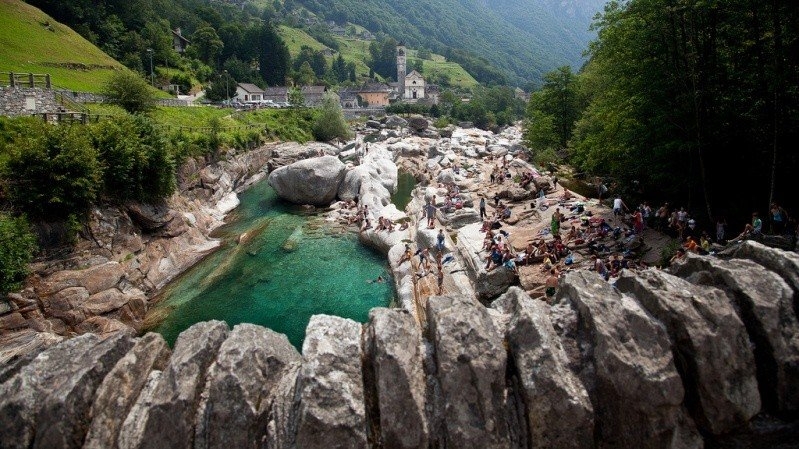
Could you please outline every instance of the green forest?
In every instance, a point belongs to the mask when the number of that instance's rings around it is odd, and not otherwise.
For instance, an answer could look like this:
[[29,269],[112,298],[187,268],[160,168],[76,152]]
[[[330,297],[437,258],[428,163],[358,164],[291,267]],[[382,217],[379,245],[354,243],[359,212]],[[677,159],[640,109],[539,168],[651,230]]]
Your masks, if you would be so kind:
[[539,159],[563,158],[590,182],[604,182],[631,197],[685,206],[706,222],[724,217],[741,224],[755,210],[764,215],[773,201],[799,214],[795,178],[799,162],[796,144],[799,140],[799,3],[789,0],[758,2],[739,0],[633,0],[609,3],[595,26],[599,37],[590,47],[590,60],[578,75],[563,67],[546,75],[544,87],[534,94],[528,107],[525,139]]

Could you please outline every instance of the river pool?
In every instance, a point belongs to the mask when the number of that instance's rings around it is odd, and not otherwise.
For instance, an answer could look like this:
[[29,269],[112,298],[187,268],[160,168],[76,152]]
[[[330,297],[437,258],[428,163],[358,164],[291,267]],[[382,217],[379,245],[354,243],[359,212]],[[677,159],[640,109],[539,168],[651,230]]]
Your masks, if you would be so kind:
[[[160,295],[160,300],[149,313],[148,322],[172,344],[180,332],[197,322],[209,320],[224,320],[231,326],[240,323],[255,323],[287,335],[293,345],[300,349],[311,315],[328,314],[365,322],[372,307],[389,306],[395,294],[391,273],[384,256],[360,244],[354,234],[327,226],[320,217],[303,213],[301,209],[279,200],[272,188],[263,180],[240,195],[241,204],[230,217],[230,222],[214,235],[224,241],[222,247],[167,286]],[[383,278],[383,283],[374,282],[379,276]]]

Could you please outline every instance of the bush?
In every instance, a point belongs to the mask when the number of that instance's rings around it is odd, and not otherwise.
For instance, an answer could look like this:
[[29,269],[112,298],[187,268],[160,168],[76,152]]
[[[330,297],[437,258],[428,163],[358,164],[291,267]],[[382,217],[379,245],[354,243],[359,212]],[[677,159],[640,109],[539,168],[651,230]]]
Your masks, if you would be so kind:
[[156,100],[155,95],[151,87],[145,80],[135,73],[128,71],[118,71],[111,76],[104,87],[103,93],[111,103],[118,105],[130,113],[134,114],[150,112],[155,108]]
[[327,142],[337,138],[344,140],[350,138],[351,134],[348,124],[345,120],[340,106],[333,96],[326,96],[322,105],[320,113],[314,122],[312,129],[314,137],[317,141]]
[[36,240],[25,217],[13,217],[0,212],[0,295],[19,289],[28,272],[28,265],[31,261],[36,250]]
[[25,212],[33,219],[63,219],[74,213],[86,211],[98,195],[101,186],[102,170],[97,151],[92,145],[83,125],[45,126],[40,133],[16,139],[13,144],[8,146],[10,150],[2,175],[8,183],[9,199],[15,207]]

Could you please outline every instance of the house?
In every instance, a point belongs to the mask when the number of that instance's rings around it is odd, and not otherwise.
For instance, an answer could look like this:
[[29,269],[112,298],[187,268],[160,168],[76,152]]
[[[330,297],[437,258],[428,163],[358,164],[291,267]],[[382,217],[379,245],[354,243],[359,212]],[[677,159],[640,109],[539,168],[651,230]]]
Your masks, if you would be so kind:
[[330,27],[330,32],[335,35],[340,36],[344,36],[346,33],[346,29],[343,27],[339,26],[335,26],[331,28]]
[[426,97],[430,104],[438,104],[439,100],[440,90],[438,85],[428,84],[425,90]]
[[313,107],[321,105],[323,101],[325,93],[327,89],[326,86],[302,86],[301,91],[304,101],[304,105],[309,107]]
[[375,38],[375,36],[370,32],[368,30],[364,30],[360,35],[361,39],[366,40],[374,40]]
[[277,104],[288,104],[288,88],[284,86],[280,86],[276,87],[267,87],[263,94],[263,99],[266,101],[271,101]]
[[339,92],[339,96],[341,107],[345,109],[354,109],[360,107],[360,102],[359,104],[357,89],[345,88]]
[[177,53],[182,54],[185,52],[186,47],[190,44],[189,40],[182,36],[180,27],[175,29],[176,30],[172,30],[172,34],[173,42],[172,41],[173,48]]
[[389,86],[383,83],[372,82],[364,85],[357,91],[357,95],[360,96],[361,100],[370,107],[383,107],[389,105],[389,96],[392,90]]
[[326,47],[320,52],[326,57],[333,57],[335,52],[331,49]]
[[264,91],[256,85],[248,83],[238,83],[236,87],[236,94],[233,100],[242,103],[251,103],[255,102],[259,103],[264,101],[263,94],[264,96]]

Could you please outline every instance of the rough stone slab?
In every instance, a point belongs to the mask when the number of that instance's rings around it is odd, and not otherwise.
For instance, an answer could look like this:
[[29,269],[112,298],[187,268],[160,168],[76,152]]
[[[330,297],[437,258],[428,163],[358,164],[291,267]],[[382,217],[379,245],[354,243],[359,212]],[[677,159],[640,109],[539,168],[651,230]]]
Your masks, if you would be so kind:
[[26,365],[35,359],[38,354],[47,348],[62,341],[64,337],[50,333],[40,332],[30,329],[26,329],[19,331],[10,333],[6,333],[0,336],[0,384],[4,383],[13,376]]
[[734,248],[727,254],[735,258],[748,259],[756,263],[781,276],[792,288],[794,292],[794,307],[799,311],[799,254],[792,252],[771,248],[757,242],[749,240],[744,242],[740,245]]
[[265,447],[269,449],[280,449],[294,447],[296,431],[296,405],[294,401],[297,391],[297,381],[300,368],[300,364],[293,364],[288,367],[273,391],[273,400],[269,408]]
[[120,448],[192,448],[194,438],[194,424],[201,393],[203,389],[208,368],[215,359],[219,348],[228,335],[228,327],[224,322],[216,321],[197,323],[179,335],[169,363],[149,395],[141,394],[134,409],[125,421],[121,433],[125,438],[120,437]]
[[116,288],[109,289],[99,292],[92,295],[81,304],[83,311],[87,316],[103,315],[102,314],[116,310],[120,308],[129,302],[130,298],[126,295]]
[[517,374],[521,382],[532,448],[570,447],[589,448],[594,446],[594,411],[585,387],[576,375],[568,369],[569,360],[549,317],[549,306],[544,302],[532,299],[519,287],[512,287],[508,292],[493,303],[492,307],[511,315],[507,330],[510,353],[514,360]]
[[738,317],[725,294],[718,289],[695,286],[684,280],[657,270],[646,270],[636,276],[625,271],[615,284],[621,292],[636,297],[640,304],[665,325],[675,348],[680,357],[677,362],[682,363],[683,381],[688,387],[688,394],[696,395],[697,407],[693,415],[698,424],[714,434],[723,434],[744,426],[760,410],[760,397],[757,385],[755,363],[744,324]]
[[485,300],[495,298],[506,291],[517,279],[516,275],[510,270],[501,266],[488,271],[485,270],[487,252],[481,250],[485,233],[480,232],[480,223],[475,224],[467,225],[460,229],[457,236],[457,247],[464,264],[467,273],[475,288],[475,291],[479,298]]
[[439,296],[429,298],[427,310],[428,327],[435,350],[436,374],[441,390],[441,408],[444,422],[443,435],[437,435],[441,440],[437,443],[443,447],[505,448],[510,446],[509,430],[505,418],[506,354],[501,333],[494,326],[485,308],[473,300],[464,297]]
[[622,295],[594,272],[581,271],[567,273],[558,297],[567,297],[577,308],[587,341],[583,341],[584,355],[594,367],[593,391],[589,391],[594,406],[598,440],[603,444],[612,447],[659,448],[701,447],[702,442],[693,422],[683,405],[684,389],[674,363],[669,338],[664,327],[651,316],[632,298]]
[[81,447],[87,428],[89,410],[97,387],[116,362],[133,345],[128,336],[120,335],[103,340],[94,335],[85,335],[65,341],[42,352],[9,380],[0,386],[0,426],[3,430],[3,446],[9,448],[60,448]]
[[412,315],[406,311],[378,308],[370,311],[366,346],[367,360],[371,361],[380,419],[381,440],[384,448],[427,448],[429,443],[429,429],[425,414],[425,378],[423,370],[423,358],[421,332]]
[[689,256],[685,261],[675,266],[675,274],[701,283],[713,285],[728,293],[734,301],[736,307],[754,345],[754,354],[758,368],[757,372],[763,406],[768,409],[787,412],[799,410],[799,324],[793,308],[793,292],[786,282],[777,274],[750,260],[734,259],[727,261],[711,257]]
[[122,424],[139,396],[146,383],[150,372],[154,370],[162,370],[168,362],[170,351],[162,336],[155,333],[148,333],[137,341],[131,350],[117,362],[113,369],[107,375],[98,389],[91,411],[92,421],[84,445],[84,449],[101,449],[113,447],[116,443]]
[[362,370],[361,325],[351,320],[330,316],[316,315],[311,318],[306,330],[306,336],[303,346],[303,361],[298,378],[297,393],[299,404],[297,414],[296,447],[308,449],[359,448],[367,446],[365,404]]
[[206,448],[257,448],[267,438],[268,416],[276,387],[290,368],[300,364],[300,355],[284,335],[254,324],[240,324],[235,327],[220,348],[215,361],[209,369],[205,390],[197,418],[195,449]]

